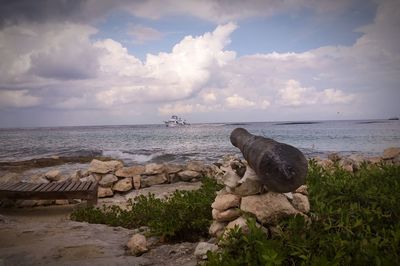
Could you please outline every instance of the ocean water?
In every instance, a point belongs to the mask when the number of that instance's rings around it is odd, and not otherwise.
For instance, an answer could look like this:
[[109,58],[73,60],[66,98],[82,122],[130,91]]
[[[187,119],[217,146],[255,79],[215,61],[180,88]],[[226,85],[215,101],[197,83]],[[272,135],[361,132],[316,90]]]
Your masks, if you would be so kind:
[[152,162],[183,162],[189,160],[201,160],[209,162],[215,162],[225,154],[240,154],[239,150],[230,144],[229,137],[232,130],[238,127],[246,128],[250,133],[267,137],[295,146],[304,152],[307,157],[324,156],[332,152],[347,154],[357,153],[371,156],[380,155],[385,148],[396,146],[400,146],[400,122],[391,120],[364,120],[362,121],[341,121],[293,122],[237,123],[205,124],[194,124],[190,126],[182,127],[168,128],[163,125],[92,126],[84,127],[63,127],[0,129],[0,162],[13,161],[19,161],[54,156],[97,156],[101,155],[121,159],[128,165]]

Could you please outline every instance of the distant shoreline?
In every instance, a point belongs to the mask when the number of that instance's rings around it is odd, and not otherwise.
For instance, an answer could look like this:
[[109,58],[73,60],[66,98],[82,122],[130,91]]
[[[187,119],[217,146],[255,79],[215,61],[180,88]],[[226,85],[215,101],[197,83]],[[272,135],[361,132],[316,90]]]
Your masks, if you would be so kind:
[[[390,118],[379,118],[375,119],[338,119],[316,120],[298,120],[292,121],[288,120],[266,121],[253,121],[245,122],[241,121],[237,122],[194,122],[190,125],[206,125],[219,124],[236,126],[246,125],[256,123],[265,123],[279,125],[314,124],[318,124],[328,122],[351,122],[370,123],[374,123],[395,122],[400,120],[394,120]],[[45,129],[70,128],[90,128],[117,127],[115,128],[124,127],[135,127],[158,126],[156,125],[166,127],[162,121],[160,123],[138,124],[126,124],[92,125],[54,125],[32,126],[9,126],[4,127],[0,126],[0,131],[5,130],[33,130],[37,129],[41,130]]]

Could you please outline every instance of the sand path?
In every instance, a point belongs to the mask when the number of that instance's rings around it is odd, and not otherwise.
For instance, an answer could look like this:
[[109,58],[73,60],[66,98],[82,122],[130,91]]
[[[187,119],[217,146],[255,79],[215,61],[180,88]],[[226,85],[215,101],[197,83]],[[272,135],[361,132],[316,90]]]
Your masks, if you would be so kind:
[[182,243],[157,246],[139,257],[130,256],[126,250],[125,245],[133,234],[133,230],[117,227],[110,227],[105,225],[76,222],[69,219],[70,214],[75,206],[70,205],[50,206],[30,208],[0,208],[0,266],[7,265],[113,265],[180,265],[185,266],[196,265],[196,260],[193,254],[196,243]]

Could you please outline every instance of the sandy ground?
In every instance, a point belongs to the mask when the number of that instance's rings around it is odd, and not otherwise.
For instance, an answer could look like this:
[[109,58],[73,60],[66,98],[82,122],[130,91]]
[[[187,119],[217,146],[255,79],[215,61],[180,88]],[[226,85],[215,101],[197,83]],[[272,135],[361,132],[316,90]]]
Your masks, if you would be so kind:
[[133,230],[117,227],[110,227],[105,225],[82,223],[69,220],[69,216],[76,204],[63,206],[51,206],[28,208],[0,208],[0,266],[11,265],[137,265],[180,265],[185,266],[196,265],[196,260],[193,255],[196,243],[181,243],[156,246],[146,253],[139,257],[135,257],[128,254],[125,245],[133,234]]

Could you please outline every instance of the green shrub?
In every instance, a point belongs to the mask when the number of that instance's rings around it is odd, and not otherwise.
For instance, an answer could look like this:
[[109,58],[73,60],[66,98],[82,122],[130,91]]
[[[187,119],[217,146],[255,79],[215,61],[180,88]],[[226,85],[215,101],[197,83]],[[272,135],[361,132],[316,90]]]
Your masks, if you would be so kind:
[[[400,167],[385,165],[374,166],[370,165],[363,165],[360,170],[355,173],[349,173],[336,166],[334,170],[324,170],[311,161],[307,181],[311,206],[310,218],[311,224],[305,222],[304,218],[299,216],[286,219],[280,223],[281,232],[279,236],[268,237],[259,230],[253,228],[247,236],[243,236],[240,232],[231,232],[230,243],[224,244],[224,248],[219,253],[209,254],[209,265],[343,265],[400,265]],[[269,262],[262,260],[269,258]]]
[[193,191],[176,191],[169,197],[164,200],[155,198],[154,194],[150,194],[146,196],[142,195],[129,202],[127,209],[123,209],[117,206],[104,206],[101,208],[80,208],[74,211],[71,215],[71,219],[78,221],[85,221],[91,223],[97,223],[106,224],[112,226],[121,226],[127,228],[136,228],[142,226],[149,226],[152,234],[160,235],[167,240],[196,240],[201,236],[207,235],[209,225],[212,219],[211,214],[211,205],[215,198],[215,192],[222,188],[215,181],[209,178],[203,178],[201,188]]

